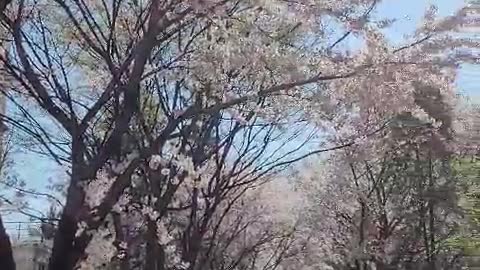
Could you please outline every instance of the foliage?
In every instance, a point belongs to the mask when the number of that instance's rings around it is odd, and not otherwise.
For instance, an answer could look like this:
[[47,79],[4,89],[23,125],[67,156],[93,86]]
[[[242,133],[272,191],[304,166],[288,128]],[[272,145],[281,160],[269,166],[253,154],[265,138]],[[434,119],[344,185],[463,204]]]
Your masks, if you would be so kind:
[[461,195],[460,205],[465,212],[466,218],[466,224],[458,233],[458,234],[450,239],[451,245],[462,250],[467,255],[477,255],[480,250],[480,238],[479,231],[480,227],[479,196],[479,179],[480,167],[478,162],[474,159],[466,157],[457,160],[455,170],[463,188],[461,191]]

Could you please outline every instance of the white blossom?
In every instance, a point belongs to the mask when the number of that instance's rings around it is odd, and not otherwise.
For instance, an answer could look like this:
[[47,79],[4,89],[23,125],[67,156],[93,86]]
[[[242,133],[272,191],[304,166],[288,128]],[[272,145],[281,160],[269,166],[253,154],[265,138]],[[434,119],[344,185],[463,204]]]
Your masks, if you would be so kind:
[[153,170],[157,170],[160,165],[161,165],[162,161],[162,157],[159,155],[153,155],[150,159],[149,163],[149,167]]
[[112,258],[117,255],[117,249],[114,244],[115,236],[115,232],[113,228],[102,227],[93,233],[93,237],[85,251],[87,257],[79,263],[79,270],[91,270],[98,269],[104,265],[108,264]]

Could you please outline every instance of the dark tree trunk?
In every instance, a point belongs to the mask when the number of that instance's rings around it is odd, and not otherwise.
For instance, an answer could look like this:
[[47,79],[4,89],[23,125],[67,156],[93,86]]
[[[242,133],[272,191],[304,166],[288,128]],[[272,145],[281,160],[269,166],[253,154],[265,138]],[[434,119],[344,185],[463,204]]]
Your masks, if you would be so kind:
[[[73,270],[78,262],[84,255],[84,250],[80,247],[82,239],[76,239],[75,235],[77,230],[77,224],[84,211],[85,211],[83,207],[84,195],[83,191],[78,184],[81,177],[81,163],[79,160],[79,155],[72,154],[73,160],[71,181],[68,190],[66,204],[63,210],[54,238],[52,252],[49,262],[49,270]],[[77,153],[74,146],[72,152]]]
[[0,217],[0,268],[4,270],[15,270],[16,266],[14,261],[12,247],[9,237],[5,229],[1,216]]
[[147,236],[147,250],[146,259],[145,270],[165,270],[165,255],[162,247],[159,245],[158,240],[156,233],[157,228],[153,221],[148,221]]

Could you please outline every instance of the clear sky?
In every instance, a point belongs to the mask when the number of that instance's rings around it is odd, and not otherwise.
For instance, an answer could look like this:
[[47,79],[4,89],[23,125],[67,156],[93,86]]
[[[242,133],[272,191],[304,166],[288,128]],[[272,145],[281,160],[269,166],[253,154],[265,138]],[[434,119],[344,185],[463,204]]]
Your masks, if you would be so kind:
[[[418,20],[423,14],[428,5],[432,3],[438,6],[440,15],[444,16],[449,15],[462,6],[464,2],[460,0],[385,0],[377,9],[376,15],[380,17],[397,18],[398,20],[386,33],[389,38],[394,42],[402,41],[403,35],[412,33],[418,23]],[[28,186],[42,188],[43,183],[47,183],[48,179],[59,175],[58,171],[55,172],[53,164],[49,161],[36,155],[28,154],[17,154],[15,168],[19,176],[23,179],[28,179]],[[480,67],[467,66],[462,68],[459,74],[458,84],[459,90],[466,93],[474,99],[480,100],[480,92],[477,87],[480,83]],[[11,219],[19,220],[20,216],[16,215],[6,219]],[[355,46],[355,42],[350,39],[351,46]]]

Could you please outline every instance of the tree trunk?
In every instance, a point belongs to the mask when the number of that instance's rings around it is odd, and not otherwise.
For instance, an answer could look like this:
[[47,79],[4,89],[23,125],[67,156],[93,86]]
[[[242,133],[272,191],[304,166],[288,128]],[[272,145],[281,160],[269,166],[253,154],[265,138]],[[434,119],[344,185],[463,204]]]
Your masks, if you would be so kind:
[[[0,214],[0,268],[6,270],[15,270],[16,268],[15,262],[13,256],[12,246],[9,237],[3,224],[2,218]],[[6,9],[11,2],[11,0],[0,0],[0,16],[4,13]],[[0,47],[0,54],[5,54],[4,48]],[[0,137],[3,133],[3,130],[0,130]],[[0,110],[4,110],[4,106],[1,106]],[[4,153],[3,152],[3,148],[0,152]],[[3,121],[1,125],[3,128]],[[0,144],[1,147],[1,141]]]
[[52,252],[49,263],[49,270],[73,270],[78,262],[84,255],[84,249],[79,248],[81,239],[76,239],[75,235],[77,230],[77,224],[84,211],[83,204],[85,196],[82,189],[78,185],[81,174],[81,170],[79,165],[78,158],[75,159],[76,155],[72,155],[74,161],[72,165],[72,173],[70,186],[68,188],[66,204],[63,210],[54,238]]
[[16,266],[14,261],[12,247],[9,237],[5,229],[1,216],[0,217],[0,263],[1,269],[6,270],[15,270]]
[[147,233],[147,249],[145,270],[165,270],[165,255],[162,247],[159,245],[158,240],[156,233],[157,227],[153,221],[149,220],[147,226],[148,226]]

